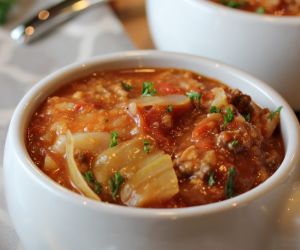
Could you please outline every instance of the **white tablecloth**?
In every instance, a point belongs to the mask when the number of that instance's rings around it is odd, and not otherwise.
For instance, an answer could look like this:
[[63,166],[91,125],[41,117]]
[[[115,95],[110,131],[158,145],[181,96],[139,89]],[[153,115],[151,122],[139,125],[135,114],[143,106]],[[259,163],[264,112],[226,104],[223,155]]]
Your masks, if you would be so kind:
[[[43,39],[29,46],[20,46],[10,39],[8,30],[26,16],[30,16],[31,12],[58,1],[42,1],[20,0],[19,5],[14,11],[11,21],[4,27],[0,28],[0,84],[1,88],[0,95],[0,161],[2,164],[3,158],[3,151],[6,133],[12,112],[24,93],[41,78],[58,69],[65,65],[94,56],[116,51],[132,49],[133,47],[118,20],[107,6],[97,6],[87,11],[59,28]],[[2,171],[2,165],[0,168],[0,250],[21,250],[22,247],[15,233],[7,213],[4,197]]]

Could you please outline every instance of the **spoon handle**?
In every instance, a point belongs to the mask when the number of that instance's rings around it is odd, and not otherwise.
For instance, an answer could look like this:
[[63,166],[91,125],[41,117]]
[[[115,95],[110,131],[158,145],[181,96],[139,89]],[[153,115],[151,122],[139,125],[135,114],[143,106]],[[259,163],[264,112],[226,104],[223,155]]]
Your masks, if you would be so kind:
[[51,30],[58,26],[62,23],[73,17],[78,14],[90,7],[97,4],[109,2],[111,0],[65,0],[55,5],[51,6],[48,8],[40,10],[38,13],[28,20],[14,28],[11,32],[11,38],[16,41],[20,43],[29,43],[37,39],[41,36],[47,33]]

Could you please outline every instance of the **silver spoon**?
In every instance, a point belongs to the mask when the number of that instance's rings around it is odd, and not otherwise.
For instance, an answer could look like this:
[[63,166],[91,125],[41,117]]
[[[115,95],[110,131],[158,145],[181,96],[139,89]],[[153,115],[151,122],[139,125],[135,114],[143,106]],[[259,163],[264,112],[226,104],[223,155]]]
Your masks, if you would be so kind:
[[40,10],[35,16],[14,28],[11,32],[11,38],[16,41],[20,43],[29,43],[35,40],[60,24],[64,22],[90,7],[97,4],[109,2],[111,0],[65,0],[57,4],[46,9]]

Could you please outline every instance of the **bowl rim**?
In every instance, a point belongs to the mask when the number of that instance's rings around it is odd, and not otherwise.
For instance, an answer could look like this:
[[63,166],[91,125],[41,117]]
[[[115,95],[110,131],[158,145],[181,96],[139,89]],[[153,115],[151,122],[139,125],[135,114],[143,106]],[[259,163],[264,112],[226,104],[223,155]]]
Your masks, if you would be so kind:
[[[85,61],[72,64],[52,73],[40,81],[28,91],[19,103],[14,113],[10,124],[9,133],[15,155],[20,163],[21,166],[31,178],[54,195],[77,206],[81,206],[101,212],[127,216],[133,218],[158,218],[173,219],[199,216],[216,213],[243,206],[256,200],[271,191],[274,187],[282,184],[284,180],[290,176],[289,173],[293,170],[300,159],[300,155],[297,155],[297,150],[300,146],[300,136],[298,122],[294,113],[285,100],[270,87],[259,80],[239,70],[226,65],[217,61],[202,57],[179,53],[147,50],[142,51],[127,51],[109,54],[91,58]],[[32,161],[26,149],[24,136],[26,133],[22,128],[27,117],[24,111],[28,108],[29,104],[37,103],[36,96],[43,91],[47,84],[62,75],[77,71],[87,66],[100,65],[106,62],[115,61],[122,58],[128,60],[139,60],[142,58],[148,58],[174,60],[182,60],[201,63],[213,67],[228,71],[234,75],[239,76],[248,81],[251,88],[255,88],[259,91],[267,92],[278,104],[284,107],[283,112],[281,112],[281,120],[288,128],[287,135],[290,144],[286,146],[285,158],[276,172],[263,183],[251,190],[230,199],[214,203],[192,207],[180,208],[164,208],[160,209],[144,208],[136,208],[128,207],[95,201],[82,196],[61,186],[41,171]],[[46,93],[50,93],[49,89]],[[267,94],[263,93],[264,97]]]
[[249,21],[257,22],[262,23],[262,22],[267,23],[269,23],[273,25],[280,25],[284,24],[291,25],[299,25],[300,23],[300,15],[298,16],[277,16],[268,14],[260,15],[256,13],[247,11],[243,11],[238,9],[231,8],[214,2],[209,0],[182,0],[187,2],[188,3],[193,5],[193,7],[198,8],[203,6],[213,11],[218,11],[224,15],[229,17],[231,18],[233,17],[245,19]]

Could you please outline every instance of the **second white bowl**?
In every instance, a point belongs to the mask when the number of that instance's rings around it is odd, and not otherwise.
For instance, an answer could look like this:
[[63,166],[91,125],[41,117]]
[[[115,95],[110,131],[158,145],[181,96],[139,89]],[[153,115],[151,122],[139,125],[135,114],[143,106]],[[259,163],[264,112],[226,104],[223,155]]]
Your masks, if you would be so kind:
[[300,88],[300,16],[288,17],[279,17],[268,15],[262,15],[234,9],[217,4],[207,0],[147,0],[147,10],[150,27],[154,42],[158,49],[172,51],[189,53],[203,56],[221,61],[235,66],[249,72],[259,78],[263,80],[282,94],[293,108],[300,111],[300,100],[299,96]]

